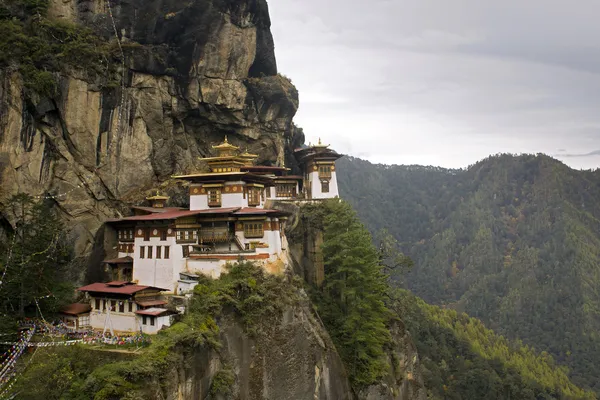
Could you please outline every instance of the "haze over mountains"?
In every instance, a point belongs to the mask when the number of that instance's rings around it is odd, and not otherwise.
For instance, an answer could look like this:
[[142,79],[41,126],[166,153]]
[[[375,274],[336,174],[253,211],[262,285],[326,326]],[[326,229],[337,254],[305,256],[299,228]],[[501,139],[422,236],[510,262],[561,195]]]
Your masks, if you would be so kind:
[[451,170],[433,167],[377,165],[351,157],[340,160],[338,166],[341,195],[354,205],[362,219],[373,232],[385,227],[402,243],[402,249],[416,262],[413,270],[405,277],[403,285],[428,302],[463,311],[484,321],[488,327],[510,338],[519,339],[541,351],[547,351],[569,367],[572,381],[600,391],[600,338],[597,334],[600,324],[600,191],[600,171],[577,171],[548,156],[522,156],[500,155],[488,158],[464,170]]

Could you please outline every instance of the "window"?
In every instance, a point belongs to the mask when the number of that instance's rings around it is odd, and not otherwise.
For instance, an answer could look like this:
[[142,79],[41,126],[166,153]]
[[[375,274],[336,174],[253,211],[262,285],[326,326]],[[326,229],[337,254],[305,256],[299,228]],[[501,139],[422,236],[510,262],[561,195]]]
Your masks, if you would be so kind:
[[143,325],[147,325],[147,316],[144,315],[142,318],[142,323]]
[[128,237],[129,239],[133,239],[134,234],[134,230],[132,228],[130,231],[129,229],[129,233]]
[[103,311],[106,311],[107,305],[107,300],[103,299],[105,300],[102,300],[102,307]]
[[260,203],[260,189],[255,187],[250,187],[248,190],[248,204],[251,206],[258,206]]
[[80,317],[79,318],[79,326],[81,327],[85,326],[89,326],[90,324],[90,319],[89,315],[85,315]]
[[149,241],[150,239],[150,229],[144,229],[144,241]]
[[220,189],[210,189],[207,191],[208,195],[208,205],[212,207],[217,206],[221,206],[221,193]]
[[100,309],[100,304],[101,306],[100,299],[95,299],[95,309],[98,310]]
[[169,259],[170,257],[170,246],[164,246],[164,259]]
[[192,229],[187,229],[189,230],[178,230],[177,233],[176,237],[178,242],[193,242],[197,241],[198,236],[198,232],[196,230]]
[[153,326],[155,325],[155,318],[154,316],[150,316],[150,325]]
[[276,186],[276,197],[294,197],[295,195],[295,185],[293,184],[279,184],[277,185]]
[[124,301],[120,301],[119,304],[119,311],[120,313],[124,313],[125,311],[125,305]]
[[145,257],[145,246],[140,246],[140,259],[144,259]]
[[148,246],[147,251],[147,257],[148,259],[152,259],[153,255],[153,248],[152,246]]
[[119,240],[122,240],[123,238],[124,231],[120,230],[118,232],[118,236]]
[[189,246],[185,245],[183,246],[182,247],[183,253],[183,257],[188,257],[189,255]]
[[161,253],[162,247],[160,246],[156,246],[156,257],[157,259],[161,259],[162,254]]
[[115,311],[116,313],[116,300],[111,300],[110,312],[111,311]]
[[162,229],[160,232],[160,240],[162,241],[166,241],[167,239],[167,231],[166,229]]
[[131,312],[129,313],[133,312],[133,304],[130,300],[128,303],[128,312]]
[[322,178],[330,178],[331,176],[331,165],[320,165],[319,168],[319,177]]
[[329,193],[329,181],[321,181],[321,192],[324,193]]
[[245,223],[244,226],[244,236],[248,238],[262,238],[264,235],[263,227],[263,223],[261,222],[259,223]]

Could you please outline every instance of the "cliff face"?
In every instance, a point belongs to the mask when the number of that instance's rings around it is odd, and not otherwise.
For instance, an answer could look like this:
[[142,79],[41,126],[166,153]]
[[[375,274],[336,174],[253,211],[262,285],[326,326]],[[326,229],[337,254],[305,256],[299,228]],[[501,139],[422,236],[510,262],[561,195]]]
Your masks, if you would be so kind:
[[[326,331],[310,312],[309,304],[307,300],[288,308],[277,323],[268,327],[269,335],[249,336],[234,318],[225,318],[219,323],[221,331],[220,340],[223,346],[217,351],[199,351],[187,356],[182,356],[181,361],[167,374],[163,377],[162,383],[156,381],[147,394],[148,398],[165,398],[169,400],[190,399],[219,399],[342,400],[353,399],[343,365]],[[225,386],[217,389],[219,373],[225,370],[230,371],[231,379]]]
[[98,229],[107,217],[111,217],[129,201],[139,201],[141,194],[176,173],[198,170],[197,158],[209,154],[210,145],[228,135],[230,141],[260,155],[259,163],[281,163],[289,150],[303,141],[302,134],[296,131],[291,122],[298,106],[298,94],[291,82],[277,74],[267,5],[265,0],[197,0],[186,2],[171,0],[119,0],[115,1],[51,0],[47,16],[85,25],[113,45],[116,56],[111,65],[99,66],[112,71],[112,84],[102,84],[92,74],[74,68],[58,73],[59,92],[55,98],[26,98],[21,75],[8,69],[0,71],[0,177],[3,201],[19,191],[39,196],[52,196],[72,231],[77,255],[89,255]]

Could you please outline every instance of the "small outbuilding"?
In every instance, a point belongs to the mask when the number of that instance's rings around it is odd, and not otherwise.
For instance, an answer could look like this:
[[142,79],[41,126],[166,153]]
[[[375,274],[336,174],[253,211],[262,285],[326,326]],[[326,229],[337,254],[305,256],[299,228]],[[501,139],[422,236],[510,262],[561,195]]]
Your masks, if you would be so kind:
[[90,326],[90,314],[92,308],[90,304],[82,303],[73,303],[63,308],[60,313],[60,317],[67,327],[72,330],[77,330],[91,327]]

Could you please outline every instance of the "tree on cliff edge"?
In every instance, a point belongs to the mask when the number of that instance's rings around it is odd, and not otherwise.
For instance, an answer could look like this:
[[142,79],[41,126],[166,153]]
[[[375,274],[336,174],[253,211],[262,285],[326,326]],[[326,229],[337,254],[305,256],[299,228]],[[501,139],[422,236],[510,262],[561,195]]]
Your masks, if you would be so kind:
[[383,347],[392,339],[386,325],[390,317],[390,313],[384,303],[387,290],[386,276],[383,274],[378,251],[372,242],[370,233],[362,224],[349,204],[335,200],[323,203],[327,211],[324,220],[324,236],[323,255],[325,267],[325,277],[322,290],[317,301],[320,313],[346,365],[351,380],[355,386],[364,386],[375,382],[383,376],[388,368],[384,355]]
[[0,313],[9,316],[25,316],[29,310],[34,315],[38,310],[37,302],[43,312],[54,312],[72,296],[72,286],[64,282],[64,272],[69,262],[70,252],[61,223],[49,205],[42,202],[37,202],[28,194],[17,194],[9,199],[3,212],[14,220],[13,232],[9,232],[6,243],[0,244]]

